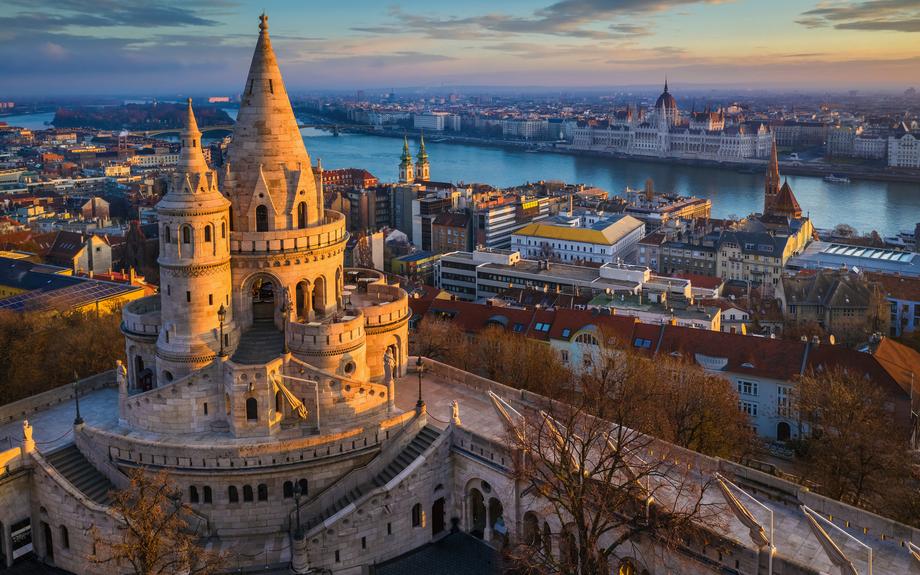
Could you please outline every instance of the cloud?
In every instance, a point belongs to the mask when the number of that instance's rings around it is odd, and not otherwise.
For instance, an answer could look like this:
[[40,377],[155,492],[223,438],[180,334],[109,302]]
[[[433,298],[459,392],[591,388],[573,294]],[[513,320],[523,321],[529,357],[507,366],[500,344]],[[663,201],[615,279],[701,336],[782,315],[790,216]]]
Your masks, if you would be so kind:
[[236,3],[217,0],[195,2],[196,9],[187,8],[188,3],[175,1],[157,2],[142,0],[43,0],[40,12],[33,11],[36,7],[35,3],[23,0],[0,1],[0,6],[18,7],[20,12],[0,19],[0,26],[23,30],[57,31],[67,28],[93,28],[116,27],[147,28],[199,26],[213,26],[219,24],[216,20],[203,16],[202,9],[223,8],[240,5]]
[[[505,39],[508,35],[537,34],[592,39],[614,39],[626,36],[646,36],[651,34],[651,24],[639,24],[631,23],[636,17],[649,16],[679,7],[700,4],[712,4],[735,0],[563,0],[524,16],[493,13],[462,18],[428,16],[404,12],[397,6],[391,9],[390,15],[393,19],[387,26],[372,28],[353,28],[353,30],[380,34],[398,34],[421,33],[427,37],[437,39],[496,38]],[[620,17],[630,19],[628,23],[619,22]]]
[[840,30],[893,31],[912,33],[920,32],[920,6],[916,0],[867,0],[860,2],[824,2],[813,9],[803,13],[796,23],[810,28],[829,27]]

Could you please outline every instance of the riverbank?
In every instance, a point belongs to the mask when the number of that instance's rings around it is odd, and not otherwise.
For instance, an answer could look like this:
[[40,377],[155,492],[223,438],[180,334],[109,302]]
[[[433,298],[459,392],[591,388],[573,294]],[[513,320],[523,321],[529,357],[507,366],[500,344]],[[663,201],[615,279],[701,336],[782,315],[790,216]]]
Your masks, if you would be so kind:
[[[552,154],[653,163],[658,164],[683,165],[734,171],[752,170],[756,173],[764,173],[769,162],[764,159],[747,159],[740,161],[724,161],[694,158],[681,158],[618,154],[605,152],[558,147],[535,142],[518,141],[437,134],[431,141],[520,150],[544,154]],[[830,174],[870,181],[884,181],[920,184],[920,170],[913,176],[909,171],[892,173],[891,169],[877,170],[838,164],[804,165],[798,162],[779,161],[779,166],[783,174],[823,178]],[[404,133],[393,130],[378,130],[362,126],[340,126],[340,130],[374,136],[392,138],[404,138]],[[421,135],[413,131],[414,136]]]

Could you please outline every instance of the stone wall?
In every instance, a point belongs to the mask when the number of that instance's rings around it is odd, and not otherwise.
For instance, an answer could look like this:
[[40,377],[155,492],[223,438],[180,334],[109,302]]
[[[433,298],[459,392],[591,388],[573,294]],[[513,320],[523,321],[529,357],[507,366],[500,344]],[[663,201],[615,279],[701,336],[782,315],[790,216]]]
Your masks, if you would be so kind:
[[210,369],[204,369],[195,372],[170,384],[127,397],[124,416],[129,426],[139,429],[164,433],[190,433],[210,430],[210,423],[222,417],[221,408],[223,401],[216,379],[217,375]]
[[11,552],[12,547],[11,526],[31,516],[30,507],[30,459],[23,456],[21,448],[15,447],[0,454],[0,545],[6,558],[6,564],[0,563],[0,570],[13,564]]

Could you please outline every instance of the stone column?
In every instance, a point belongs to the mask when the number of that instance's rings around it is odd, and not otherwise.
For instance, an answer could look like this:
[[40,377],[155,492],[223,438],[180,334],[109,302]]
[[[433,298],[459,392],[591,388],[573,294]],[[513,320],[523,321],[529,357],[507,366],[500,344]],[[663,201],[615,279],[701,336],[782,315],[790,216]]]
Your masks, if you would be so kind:
[[388,349],[383,358],[384,368],[384,375],[386,384],[388,389],[387,408],[387,413],[392,413],[396,411],[395,402],[395,386],[393,370],[396,365],[396,359],[392,357]]
[[127,402],[128,380],[126,369],[120,360],[116,360],[116,377],[119,391],[118,400],[119,417],[118,421],[119,425],[127,426],[126,416]]
[[6,551],[5,556],[6,569],[12,567],[13,563],[11,529],[11,525],[5,524],[3,526],[3,533],[0,535],[3,539],[3,547]]
[[484,501],[486,521],[485,527],[483,533],[483,538],[488,544],[492,539],[492,520],[490,510],[490,505]]
[[307,551],[307,540],[304,533],[299,533],[299,538],[295,531],[295,535],[292,539],[292,571],[299,574],[308,572],[309,566]]

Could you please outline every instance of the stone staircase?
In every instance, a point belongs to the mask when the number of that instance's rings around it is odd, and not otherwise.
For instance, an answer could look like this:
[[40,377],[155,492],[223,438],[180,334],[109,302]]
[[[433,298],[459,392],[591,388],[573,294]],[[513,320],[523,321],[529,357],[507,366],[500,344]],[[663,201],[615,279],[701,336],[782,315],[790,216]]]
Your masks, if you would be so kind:
[[46,460],[73,486],[91,500],[102,505],[108,505],[113,502],[108,495],[109,490],[114,489],[114,485],[87,460],[74,444],[70,443],[45,455]]
[[256,321],[243,333],[236,350],[231,358],[234,363],[241,365],[255,365],[264,364],[280,356],[284,345],[284,333],[277,329],[272,321]]
[[317,525],[325,521],[361,497],[374,489],[385,485],[418,458],[440,436],[441,431],[429,424],[424,427],[409,444],[399,454],[393,461],[369,482],[360,485],[349,492],[320,514],[311,518],[304,527],[304,531],[308,532]]

